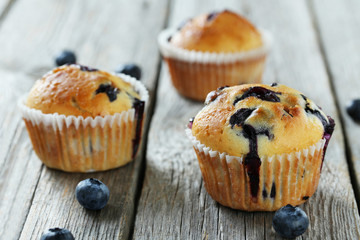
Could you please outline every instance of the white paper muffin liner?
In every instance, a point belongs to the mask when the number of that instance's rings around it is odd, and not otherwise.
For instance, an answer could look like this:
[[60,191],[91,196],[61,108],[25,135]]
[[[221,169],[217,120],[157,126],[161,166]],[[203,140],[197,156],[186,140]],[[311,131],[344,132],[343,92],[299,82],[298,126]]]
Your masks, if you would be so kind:
[[241,157],[231,156],[211,149],[203,144],[194,137],[190,129],[186,129],[186,133],[190,140],[197,155],[204,182],[207,191],[214,200],[225,206],[246,211],[274,211],[288,204],[294,205],[298,205],[306,201],[316,191],[319,181],[323,157],[323,152],[325,141],[324,139],[319,140],[316,144],[297,152],[286,154],[280,154],[268,157],[262,157],[259,173],[259,189],[256,197],[252,196],[250,190],[250,180],[243,162],[245,155]]
[[173,46],[168,40],[171,35],[177,31],[173,29],[166,29],[159,34],[158,41],[161,53],[167,63],[173,85],[181,95],[195,100],[204,101],[208,93],[222,86],[230,86],[248,83],[260,83],[262,79],[262,75],[264,71],[265,61],[272,42],[270,33],[264,30],[260,30],[263,43],[261,47],[252,50],[233,53],[217,53],[203,52],[183,49]]
[[[137,119],[135,119],[135,110],[131,109],[112,115],[92,117],[72,116],[61,115],[57,113],[51,114],[44,114],[39,110],[30,108],[25,105],[25,101],[26,97],[20,99],[18,105],[20,109],[35,151],[39,158],[48,167],[70,172],[89,172],[106,170],[118,167],[124,165],[133,159],[133,140],[135,135],[137,123]],[[116,74],[125,81],[130,83],[140,95],[140,100],[145,102],[142,124],[145,122],[145,119],[149,96],[147,91],[143,84],[131,77],[123,74]]]

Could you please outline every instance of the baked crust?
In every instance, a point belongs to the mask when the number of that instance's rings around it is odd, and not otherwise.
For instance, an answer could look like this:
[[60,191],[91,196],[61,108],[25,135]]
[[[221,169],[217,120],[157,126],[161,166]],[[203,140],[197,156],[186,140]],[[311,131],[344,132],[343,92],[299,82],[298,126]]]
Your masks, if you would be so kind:
[[324,125],[329,124],[329,120],[325,114],[310,100],[301,93],[289,87],[282,85],[270,86],[262,84],[246,84],[222,89],[209,93],[207,100],[207,104],[195,117],[192,127],[192,133],[201,143],[215,151],[222,152],[232,156],[241,156],[250,152],[249,137],[244,129],[245,124],[253,128],[256,140],[258,156],[261,157],[272,156],[276,154],[293,153],[307,148],[322,139],[324,135]]
[[225,10],[220,12],[215,12],[208,14],[203,14],[186,22],[180,30],[171,37],[170,43],[177,47],[191,50],[207,52],[226,53],[246,51],[262,46],[261,34],[257,30],[251,23],[241,16],[228,10]]
[[132,109],[134,100],[140,98],[139,94],[136,92],[131,84],[124,81],[119,77],[96,69],[90,69],[86,67],[78,65],[64,65],[53,70],[47,74],[41,79],[37,81],[31,90],[26,101],[28,107],[40,110],[44,113],[56,113],[68,116],[76,116],[91,117],[111,115],[120,112]]

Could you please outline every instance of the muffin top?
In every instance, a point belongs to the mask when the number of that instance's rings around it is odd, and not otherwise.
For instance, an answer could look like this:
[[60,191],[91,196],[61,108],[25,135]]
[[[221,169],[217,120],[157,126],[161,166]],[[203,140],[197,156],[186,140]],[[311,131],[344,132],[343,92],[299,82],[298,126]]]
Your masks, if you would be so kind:
[[334,128],[334,121],[325,115],[322,110],[303,94],[289,87],[283,85],[273,84],[271,86],[260,84],[248,84],[238,86],[221,88],[208,94],[206,101],[206,106],[198,113],[193,121],[192,128],[192,133],[200,142],[213,150],[226,153],[232,156],[252,155],[256,158],[278,154],[296,152],[309,147],[323,138],[328,142]]
[[201,51],[205,52],[226,53],[239,52],[254,49],[262,46],[261,34],[257,30],[249,21],[235,13],[227,10],[219,12],[213,12],[209,14],[203,14],[195,18],[188,20],[169,40],[171,44],[177,47],[189,50]]
[[139,93],[134,88],[131,84],[125,81],[118,76],[110,74],[106,72],[79,65],[64,65],[53,70],[37,81],[31,90],[26,101],[28,107],[40,110],[44,113],[56,113],[68,116],[72,115],[75,116],[92,117],[110,115],[131,109],[140,99]]

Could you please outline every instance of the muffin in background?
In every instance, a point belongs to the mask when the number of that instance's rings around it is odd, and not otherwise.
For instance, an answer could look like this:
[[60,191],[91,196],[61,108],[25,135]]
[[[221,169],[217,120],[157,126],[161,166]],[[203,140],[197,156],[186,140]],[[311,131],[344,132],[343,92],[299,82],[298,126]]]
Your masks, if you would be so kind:
[[48,167],[70,172],[79,172],[102,171],[122,166],[129,162],[135,157],[141,140],[143,121],[145,114],[145,105],[148,100],[148,92],[140,82],[126,75],[121,74],[115,75],[95,69],[79,65],[64,65],[53,70],[36,82],[25,100],[21,99],[19,104],[34,150],[42,162]]
[[167,63],[173,84],[179,93],[185,97],[200,101],[204,100],[209,92],[225,85],[230,86],[247,83],[260,83],[262,78],[266,56],[269,50],[270,44],[270,37],[268,32],[257,30],[249,21],[237,14],[227,10],[219,12],[214,12],[207,14],[203,14],[187,21],[178,29],[165,29],[159,36],[159,47],[164,59]]
[[303,94],[287,86],[274,84],[270,86],[259,84],[245,84],[245,85],[221,88],[208,94],[206,105],[196,116],[186,131],[191,140],[199,162],[206,189],[213,199],[226,206],[236,209],[251,211],[274,211],[288,204],[298,205],[304,202],[312,196],[316,190],[318,185],[325,152],[334,129],[335,124],[333,120],[324,114],[322,110]]

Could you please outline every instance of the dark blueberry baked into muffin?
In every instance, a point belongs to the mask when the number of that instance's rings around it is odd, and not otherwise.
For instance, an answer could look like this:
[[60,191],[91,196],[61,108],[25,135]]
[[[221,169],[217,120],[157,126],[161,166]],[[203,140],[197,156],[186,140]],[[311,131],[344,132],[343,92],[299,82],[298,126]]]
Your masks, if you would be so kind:
[[163,31],[159,36],[159,43],[161,52],[168,65],[170,74],[173,84],[180,94],[186,97],[196,100],[204,101],[209,92],[225,85],[229,86],[247,83],[257,83],[261,82],[266,56],[270,46],[270,38],[268,32],[258,30],[255,26],[246,19],[238,14],[228,10],[213,12],[200,15],[185,22],[177,29],[168,29]]
[[206,101],[206,105],[195,117],[188,132],[192,140],[200,165],[206,187],[210,195],[217,201],[226,206],[249,211],[272,211],[288,204],[299,205],[312,196],[316,189],[318,184],[325,152],[334,128],[334,121],[329,117],[315,104],[303,94],[287,86],[274,84],[270,86],[259,84],[248,84],[239,86],[221,88],[208,94]]
[[26,100],[20,104],[25,122],[35,151],[39,157],[48,167],[74,172],[101,171],[121,166],[132,160],[136,153],[141,139],[141,132],[145,111],[145,105],[148,98],[148,93],[142,84],[133,78],[122,74],[116,75],[85,66],[72,64],[74,65],[66,65],[56,68],[35,83]]

